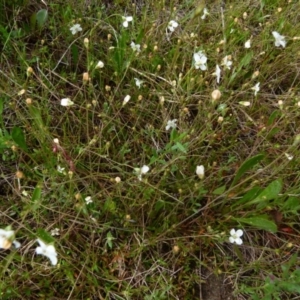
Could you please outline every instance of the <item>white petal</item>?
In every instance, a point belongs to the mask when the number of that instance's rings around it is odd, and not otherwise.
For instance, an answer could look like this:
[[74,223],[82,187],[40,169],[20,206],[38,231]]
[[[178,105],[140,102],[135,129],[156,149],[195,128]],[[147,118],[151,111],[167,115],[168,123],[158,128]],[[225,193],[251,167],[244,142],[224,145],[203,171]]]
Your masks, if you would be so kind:
[[37,247],[35,251],[37,254],[43,254],[43,248],[41,247]]
[[229,239],[230,242],[233,243],[235,242],[235,239],[234,238],[230,236]]
[[48,256],[48,257],[50,260],[52,264],[52,265],[56,265],[58,260],[56,256],[52,255]]
[[14,247],[17,249],[21,247],[21,243],[15,240],[13,242]]
[[133,17],[132,16],[128,16],[127,18],[126,16],[126,21],[129,22],[133,21]]
[[235,238],[235,243],[239,245],[241,245],[243,242],[241,238],[237,238],[236,240]]
[[126,21],[123,22],[123,27],[127,28],[128,26],[128,22]]
[[141,173],[144,174],[146,174],[150,169],[148,166],[144,165],[141,169]]
[[236,232],[236,236],[241,237],[243,235],[243,231],[240,229],[239,228]]
[[236,234],[236,233],[235,229],[231,229],[230,232],[231,237],[232,236]]
[[250,39],[246,41],[244,46],[246,47],[244,48],[251,48],[251,40]]

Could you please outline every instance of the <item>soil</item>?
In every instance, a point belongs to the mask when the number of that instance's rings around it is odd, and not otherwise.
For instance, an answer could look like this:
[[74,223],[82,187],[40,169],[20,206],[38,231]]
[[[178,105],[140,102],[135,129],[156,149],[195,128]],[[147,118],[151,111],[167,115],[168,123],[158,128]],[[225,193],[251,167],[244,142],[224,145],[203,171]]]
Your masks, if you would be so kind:
[[236,299],[232,294],[233,290],[232,286],[230,282],[226,282],[225,277],[225,275],[221,274],[222,275],[217,275],[212,272],[208,270],[205,270],[204,275],[206,282],[202,284],[202,300],[232,300]]

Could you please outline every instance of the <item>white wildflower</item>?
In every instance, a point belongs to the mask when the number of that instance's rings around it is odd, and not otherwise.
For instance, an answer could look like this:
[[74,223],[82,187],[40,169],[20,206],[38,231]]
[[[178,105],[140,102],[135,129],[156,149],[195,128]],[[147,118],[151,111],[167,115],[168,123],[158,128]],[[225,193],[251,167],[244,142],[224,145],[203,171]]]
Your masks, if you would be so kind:
[[207,64],[206,66],[207,61],[207,57],[203,53],[202,51],[198,51],[198,52],[193,54],[194,65],[196,69],[200,69],[199,68],[203,71],[207,70]]
[[228,55],[224,57],[222,61],[222,65],[226,67],[226,68],[230,70],[232,65],[231,56],[232,55]]
[[124,99],[122,104],[123,106],[127,104],[131,98],[131,96],[130,95],[126,95]]
[[219,84],[220,82],[221,74],[221,70],[218,64],[216,65],[216,69],[214,73],[212,74],[215,76],[216,76],[217,83]]
[[85,201],[87,205],[93,203],[93,201],[91,197],[92,196],[87,196],[85,199]]
[[251,105],[252,104],[248,101],[240,101],[239,104],[247,107]]
[[80,24],[74,24],[70,29],[71,33],[74,35],[78,32],[82,31],[82,28]]
[[141,88],[141,87],[143,83],[143,81],[137,78],[134,78],[136,86],[139,88]]
[[97,66],[96,64],[95,69],[100,69],[104,67],[104,63],[102,61],[98,61]]
[[196,173],[200,179],[203,179],[205,174],[205,169],[203,165],[200,165],[196,167]]
[[247,48],[251,48],[251,40],[250,39],[246,41],[244,45],[246,49]]
[[177,125],[177,119],[172,119],[174,120],[169,120],[168,119],[167,124],[165,128],[167,131],[172,128],[172,129],[176,129]]
[[63,106],[71,106],[75,103],[69,98],[65,98],[61,99],[60,105],[61,104]]
[[260,82],[259,82],[257,83],[256,83],[254,87],[250,88],[253,90],[254,90],[254,93],[255,97],[260,90]]
[[208,8],[204,8],[203,12],[203,16],[202,14],[201,18],[203,21],[206,17],[207,15],[208,17],[209,13],[207,9]]
[[136,44],[132,41],[130,45],[131,47],[134,52],[138,52],[139,53],[141,51],[140,46],[140,44]]
[[273,30],[272,34],[275,39],[275,46],[278,47],[282,46],[284,49],[286,45],[286,42],[285,37],[281,35],[278,32],[274,31]]
[[60,234],[60,229],[58,228],[53,228],[55,229],[51,230],[50,234],[53,236],[59,236]]
[[129,22],[132,22],[133,21],[133,17],[131,16],[123,17],[125,16],[122,17],[123,21],[123,27],[127,28],[129,24]]
[[172,32],[174,32],[177,27],[178,27],[178,23],[176,21],[172,20],[168,23],[168,29]]
[[229,241],[232,243],[236,243],[237,245],[241,245],[243,242],[241,238],[242,234],[243,236],[243,231],[240,229],[236,231],[235,229],[231,229],[230,234]]
[[[19,248],[21,244],[15,240],[15,233],[13,230],[7,229],[0,229],[0,249],[5,249],[5,250],[10,248],[13,243],[15,247],[15,248]],[[9,226],[8,228],[10,228]]]
[[142,175],[146,174],[150,169],[147,165],[145,165],[141,168],[134,168],[134,172],[135,171],[137,175],[139,180],[141,181],[142,179]]
[[56,265],[58,260],[57,259],[57,255],[55,247],[53,245],[45,244],[42,240],[38,239],[37,241],[40,245],[40,246],[36,248],[36,253],[42,255],[43,255],[49,258],[52,264],[52,265]]

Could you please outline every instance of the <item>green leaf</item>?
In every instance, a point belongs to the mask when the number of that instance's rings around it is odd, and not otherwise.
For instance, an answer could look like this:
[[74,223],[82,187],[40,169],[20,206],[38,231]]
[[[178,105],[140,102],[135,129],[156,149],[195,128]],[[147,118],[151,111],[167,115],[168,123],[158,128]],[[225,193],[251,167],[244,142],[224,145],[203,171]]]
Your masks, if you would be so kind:
[[267,127],[268,126],[274,125],[273,124],[276,118],[280,113],[278,110],[275,110],[270,116],[267,123]]
[[235,185],[240,178],[249,170],[254,166],[260,162],[264,157],[264,155],[263,154],[259,154],[253,157],[252,157],[244,162],[241,166],[237,172],[237,173],[231,185],[231,187]]
[[48,11],[46,9],[43,9],[39,10],[36,14],[36,19],[37,25],[39,29],[43,27],[45,24],[48,18]]
[[11,136],[13,140],[22,150],[27,151],[28,151],[28,149],[25,141],[25,137],[23,132],[21,128],[19,127],[14,127],[12,130]]
[[268,185],[255,199],[247,203],[249,205],[255,204],[257,203],[264,202],[277,198],[278,194],[280,193],[282,188],[282,184],[281,180],[275,180]]
[[215,195],[220,195],[224,193],[226,189],[226,185],[223,185],[223,186],[216,188],[212,193]]
[[41,196],[41,190],[42,190],[40,186],[39,185],[37,186],[36,187],[33,192],[31,200],[33,204],[34,203],[40,200]]
[[257,228],[260,229],[272,232],[273,233],[277,232],[277,226],[274,222],[267,219],[268,216],[264,215],[260,215],[262,216],[243,218],[237,218],[236,220],[239,222],[247,224]]
[[255,186],[244,195],[243,196],[242,198],[233,204],[233,207],[235,207],[248,202],[254,199],[262,190],[260,187]]
[[291,196],[284,202],[283,207],[283,211],[293,211],[295,212],[300,209],[300,205],[299,198],[294,196]]

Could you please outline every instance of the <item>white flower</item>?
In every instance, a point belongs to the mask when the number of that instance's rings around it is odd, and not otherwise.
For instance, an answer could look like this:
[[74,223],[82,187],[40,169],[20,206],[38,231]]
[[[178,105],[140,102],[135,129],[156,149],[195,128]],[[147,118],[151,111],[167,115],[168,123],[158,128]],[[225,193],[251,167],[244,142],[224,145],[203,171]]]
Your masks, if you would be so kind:
[[229,55],[227,56],[225,56],[222,61],[222,65],[226,67],[226,68],[230,70],[232,65],[231,56]]
[[72,102],[70,98],[63,98],[62,100],[61,98],[61,103],[59,103],[63,106],[70,106],[74,104],[73,100]]
[[130,45],[132,49],[134,52],[140,52],[141,51],[140,46],[140,44],[136,44],[133,42],[132,41]]
[[36,248],[36,253],[39,254],[43,255],[49,258],[52,264],[52,265],[56,265],[58,260],[57,259],[57,255],[55,247],[52,245],[45,244],[42,240],[38,239],[37,241],[40,245],[40,246]]
[[137,78],[134,78],[136,86],[139,88],[140,88],[143,82],[143,81]]
[[251,40],[250,39],[246,41],[244,45],[246,49],[247,48],[251,48]]
[[239,238],[243,235],[243,231],[240,229],[236,231],[235,229],[231,229],[230,233],[231,237],[230,235],[229,240],[232,243],[236,243],[237,245],[241,245],[243,242],[241,238]]
[[250,89],[254,90],[254,93],[255,97],[260,90],[260,82],[256,83],[256,85]]
[[78,32],[82,31],[82,26],[81,28],[80,24],[74,24],[70,29],[71,33],[74,35]]
[[60,229],[58,228],[53,228],[55,229],[51,230],[51,232],[50,232],[52,236],[59,236],[60,234]]
[[126,95],[124,99],[122,104],[123,106],[127,104],[131,98],[131,96],[130,95]]
[[288,160],[292,160],[294,158],[293,155],[286,153],[285,154],[285,155]]
[[248,106],[249,106],[252,104],[248,101],[240,101],[239,104],[247,107]]
[[172,20],[168,23],[168,29],[172,32],[174,32],[177,27],[178,27],[178,23],[176,21]]
[[177,119],[172,119],[174,120],[169,120],[168,119],[167,124],[165,128],[167,131],[172,128],[172,129],[176,129],[177,125]]
[[205,174],[205,169],[203,165],[199,165],[201,166],[197,166],[196,169],[196,173],[200,179],[203,179]]
[[97,66],[96,64],[95,69],[99,69],[104,67],[104,63],[102,61],[98,61]]
[[196,69],[200,69],[199,68],[203,71],[207,70],[207,64],[206,66],[207,58],[202,52],[203,51],[199,51],[199,52],[193,54],[194,65]]
[[145,165],[141,168],[134,168],[134,172],[135,171],[137,175],[139,180],[141,181],[142,179],[142,175],[146,174],[150,169],[147,165]]
[[203,12],[203,16],[202,14],[201,19],[203,19],[203,21],[206,17],[207,16],[209,15],[207,8],[204,8]]
[[129,24],[129,22],[132,22],[133,21],[133,17],[132,16],[124,17],[125,16],[122,17],[123,21],[123,27],[127,28]]
[[65,168],[64,168],[59,165],[57,167],[57,171],[62,174],[65,174]]
[[274,31],[273,30],[272,34],[275,39],[275,46],[278,47],[282,46],[284,49],[286,45],[286,42],[285,37],[281,35],[278,32]]
[[221,70],[218,64],[216,65],[216,69],[214,73],[212,74],[215,76],[216,76],[217,83],[219,84],[220,82],[221,74]]
[[5,250],[10,248],[13,243],[15,247],[15,248],[19,248],[21,244],[14,239],[15,235],[14,231],[13,230],[5,229],[0,229],[0,249],[5,249]]
[[92,196],[89,196],[85,198],[85,201],[87,205],[91,203],[93,203],[93,201],[91,197]]

